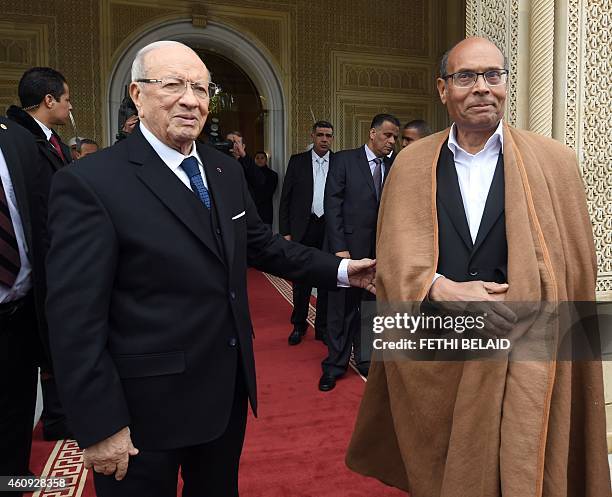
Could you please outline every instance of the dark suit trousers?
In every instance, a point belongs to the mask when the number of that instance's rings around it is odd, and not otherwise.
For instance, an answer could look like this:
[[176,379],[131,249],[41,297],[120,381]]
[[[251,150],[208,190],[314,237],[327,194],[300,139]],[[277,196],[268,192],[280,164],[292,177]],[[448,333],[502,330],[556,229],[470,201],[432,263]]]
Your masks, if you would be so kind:
[[229,421],[224,433],[218,438],[207,443],[173,450],[153,451],[140,450],[138,455],[130,458],[127,474],[123,481],[117,481],[111,476],[94,473],[94,483],[98,497],[176,497],[179,467],[184,484],[182,497],[238,497],[238,469],[245,434],[247,411],[247,393],[242,368],[238,366],[233,405]]
[[41,420],[43,427],[43,434],[45,438],[51,440],[65,437],[70,435],[65,414],[60,401],[54,376],[46,376],[45,373],[41,373],[41,386],[43,397],[43,410],[41,416]]
[[[0,475],[28,476],[29,466],[37,385],[37,358],[39,352],[36,345],[38,341],[36,316],[32,297],[24,297],[22,306],[14,313],[9,316],[5,313],[6,305],[0,305]],[[22,496],[22,492],[12,492],[1,495],[8,497]]]
[[[307,322],[308,311],[312,287],[305,285],[293,283],[293,311],[291,317],[291,322],[295,327],[306,330]],[[305,233],[300,243],[304,245],[320,249],[322,248],[325,234],[325,222],[324,217],[318,218],[312,214]],[[318,289],[317,294],[315,329],[317,337],[321,337],[326,334],[327,322],[327,290]]]
[[327,339],[328,355],[322,362],[323,373],[336,377],[342,376],[346,372],[351,354],[352,349],[358,369],[367,369],[369,365],[369,354],[362,350],[361,335],[360,331],[361,325],[361,302],[365,292],[361,289],[355,288],[340,288],[333,291],[328,292]]

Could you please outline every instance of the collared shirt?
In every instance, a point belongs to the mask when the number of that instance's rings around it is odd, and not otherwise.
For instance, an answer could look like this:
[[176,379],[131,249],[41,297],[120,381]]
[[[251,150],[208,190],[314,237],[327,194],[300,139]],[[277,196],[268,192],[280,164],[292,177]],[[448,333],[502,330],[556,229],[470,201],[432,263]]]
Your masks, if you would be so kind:
[[448,147],[453,154],[461,194],[472,241],[475,242],[484,211],[487,198],[498,160],[499,153],[503,151],[503,126],[501,120],[494,134],[487,141],[482,150],[475,154],[471,154],[463,149],[456,140],[456,127],[454,123],[451,127],[448,142]]
[[149,131],[141,121],[139,125],[142,133],[145,138],[153,148],[160,158],[181,181],[186,186],[192,190],[189,178],[187,174],[181,166],[183,160],[188,157],[192,157],[196,158],[204,184],[208,188],[205,172],[203,168],[203,164],[198,154],[195,144],[192,144],[191,152],[186,156],[165,144]]
[[[323,199],[326,180],[329,169],[329,160],[330,154],[329,150],[322,158],[312,148],[311,153],[311,159],[313,175],[313,199],[311,207],[311,213],[316,213],[315,201],[319,201],[321,205],[319,207],[323,207]],[[322,163],[322,167],[323,173],[322,178],[319,178],[319,163]]]
[[[456,139],[456,125],[452,123],[448,141],[448,148],[453,154],[462,199],[472,241],[475,242],[485,208],[486,202],[497,164],[500,150],[503,154],[503,124],[501,120],[493,135],[486,142],[484,148],[475,154],[468,153],[459,145]],[[433,278],[432,284],[442,275],[437,272]]]
[[32,287],[31,276],[31,265],[27,255],[24,231],[21,217],[17,207],[16,196],[5,158],[0,149],[0,175],[6,196],[9,210],[17,242],[20,259],[20,269],[15,282],[11,289],[0,282],[0,303],[5,303],[13,301],[25,296]]
[[45,135],[47,140],[49,140],[52,135],[52,130],[40,121],[34,117],[32,116],[33,118],[40,127]]
[[[378,158],[366,143],[364,146],[366,155],[372,176],[373,176],[375,167],[376,167],[375,159]],[[383,182],[386,175],[386,165],[384,161],[381,165],[381,178]],[[384,156],[380,158],[384,160]]]

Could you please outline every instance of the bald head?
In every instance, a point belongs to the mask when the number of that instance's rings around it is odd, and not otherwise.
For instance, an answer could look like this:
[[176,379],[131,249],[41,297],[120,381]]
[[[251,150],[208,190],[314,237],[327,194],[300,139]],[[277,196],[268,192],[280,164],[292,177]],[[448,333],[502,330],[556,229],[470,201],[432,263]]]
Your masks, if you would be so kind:
[[476,50],[487,49],[497,51],[502,59],[502,67],[506,68],[508,65],[506,56],[494,43],[487,39],[482,37],[470,37],[459,42],[449,49],[442,57],[439,70],[440,70],[440,76],[444,76],[455,71],[449,69],[449,62],[453,53],[457,50],[468,49],[472,48]]
[[186,155],[191,151],[194,141],[203,129],[207,117],[210,96],[209,91],[210,78],[208,70],[197,54],[192,49],[181,43],[170,41],[159,41],[146,46],[138,52],[132,67],[132,82],[130,86],[130,95],[137,109],[141,123],[162,142]]
[[136,55],[131,68],[131,77],[132,81],[136,81],[138,79],[144,79],[148,77],[148,56],[157,51],[161,51],[165,60],[168,52],[172,55],[174,53],[180,53],[187,54],[196,58],[204,65],[198,55],[188,46],[176,41],[166,40],[161,40],[149,44],[139,50]]
[[475,144],[483,143],[494,132],[503,116],[507,90],[507,71],[505,67],[505,57],[495,44],[484,38],[474,37],[459,42],[445,55],[441,64],[441,75],[438,79],[437,84],[440,99],[447,109],[449,116],[456,126],[459,144],[463,146],[462,138],[470,134]]

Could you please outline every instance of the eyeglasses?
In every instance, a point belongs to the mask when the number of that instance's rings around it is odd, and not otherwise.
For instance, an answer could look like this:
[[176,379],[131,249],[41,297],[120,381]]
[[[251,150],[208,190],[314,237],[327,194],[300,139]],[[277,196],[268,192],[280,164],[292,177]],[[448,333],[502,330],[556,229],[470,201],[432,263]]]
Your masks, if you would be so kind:
[[483,76],[485,83],[489,86],[499,86],[505,84],[507,81],[509,71],[505,69],[495,69],[484,72],[463,71],[443,76],[441,78],[445,80],[452,78],[454,86],[464,88],[469,88],[475,85],[479,76]]
[[188,84],[190,85],[195,96],[200,99],[205,100],[214,96],[218,92],[218,87],[215,83],[211,82],[207,84],[202,82],[192,82],[176,77],[166,77],[168,78],[156,79],[137,79],[136,82],[143,83],[154,83],[159,84],[162,91],[167,94],[179,96],[185,93]]

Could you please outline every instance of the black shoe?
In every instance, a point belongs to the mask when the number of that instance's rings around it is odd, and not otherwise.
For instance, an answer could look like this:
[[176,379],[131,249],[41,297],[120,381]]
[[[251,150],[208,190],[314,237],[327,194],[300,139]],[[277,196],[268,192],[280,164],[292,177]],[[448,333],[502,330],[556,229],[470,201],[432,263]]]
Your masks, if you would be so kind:
[[329,391],[335,388],[336,384],[336,379],[332,376],[325,373],[321,376],[318,385],[319,390],[325,392]]
[[289,345],[296,345],[302,342],[302,338],[305,334],[307,328],[302,328],[294,327],[293,331],[291,333],[288,338],[288,341]]
[[320,341],[327,345],[327,333],[324,331],[320,331],[319,329],[315,328],[315,340]]

